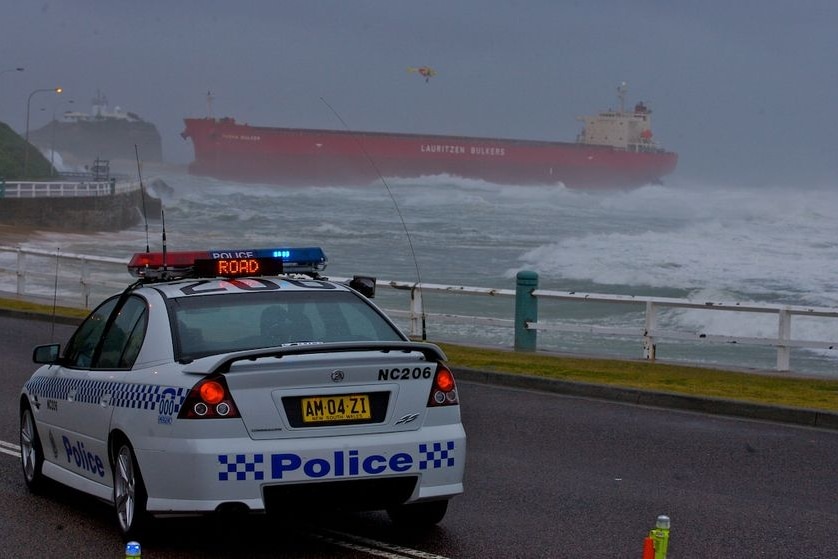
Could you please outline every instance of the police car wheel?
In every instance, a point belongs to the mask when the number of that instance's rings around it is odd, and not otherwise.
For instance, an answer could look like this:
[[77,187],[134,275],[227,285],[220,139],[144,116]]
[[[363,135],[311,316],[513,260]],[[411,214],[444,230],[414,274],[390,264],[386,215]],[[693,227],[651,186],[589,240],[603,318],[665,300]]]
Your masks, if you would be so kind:
[[122,533],[126,538],[133,539],[139,537],[145,528],[148,520],[148,516],[146,510],[147,496],[138,465],[132,449],[128,443],[123,441],[117,445],[117,451],[115,455],[113,472],[114,480],[113,488],[115,509],[119,526]]
[[414,528],[429,527],[438,524],[443,518],[447,512],[448,500],[435,501],[411,504],[407,504],[387,509],[388,515],[393,523],[399,526],[410,528]]
[[21,461],[25,482],[28,488],[31,492],[35,493],[42,489],[45,482],[45,479],[42,473],[42,468],[44,460],[43,453],[34,418],[31,410],[28,405],[21,410],[20,425],[20,435]]

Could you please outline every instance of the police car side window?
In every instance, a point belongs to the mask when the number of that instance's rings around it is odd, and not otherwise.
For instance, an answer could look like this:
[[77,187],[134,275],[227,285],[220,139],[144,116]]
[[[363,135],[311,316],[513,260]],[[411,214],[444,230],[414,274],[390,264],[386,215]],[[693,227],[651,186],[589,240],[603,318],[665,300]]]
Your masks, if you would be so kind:
[[118,297],[113,297],[97,307],[79,327],[69,341],[65,351],[65,357],[68,367],[87,368],[91,366],[95,351],[103,334],[108,318],[117,304]]
[[144,338],[147,315],[147,307],[143,300],[138,297],[130,297],[125,302],[112,324],[104,336],[101,350],[93,368],[106,369],[130,369],[138,354]]

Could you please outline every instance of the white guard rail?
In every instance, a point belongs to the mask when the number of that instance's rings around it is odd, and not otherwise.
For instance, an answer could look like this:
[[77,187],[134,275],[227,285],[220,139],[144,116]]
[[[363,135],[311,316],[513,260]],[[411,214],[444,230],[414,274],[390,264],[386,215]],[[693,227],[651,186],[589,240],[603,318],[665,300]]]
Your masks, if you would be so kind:
[[[654,361],[658,339],[665,339],[763,346],[772,346],[777,348],[776,370],[788,371],[790,367],[791,348],[838,349],[838,340],[830,341],[800,340],[791,338],[791,321],[793,316],[838,318],[838,308],[815,307],[732,302],[702,302],[682,299],[550,291],[535,289],[531,295],[539,298],[582,302],[641,304],[645,306],[645,324],[643,329],[619,328],[546,323],[537,322],[527,326],[534,329],[609,335],[641,336],[643,340],[643,357]],[[659,311],[666,308],[696,309],[750,313],[773,314],[778,316],[777,338],[719,335],[714,334],[666,330],[658,328]]]
[[52,181],[54,182],[10,182],[0,183],[0,197],[11,198],[71,197],[106,196],[138,188],[139,184],[135,182],[113,182],[108,181],[68,182]]
[[[685,299],[552,291],[536,289],[530,294],[538,300],[569,301],[580,303],[615,303],[645,306],[645,325],[641,328],[611,327],[547,320],[518,324],[512,319],[498,317],[424,312],[423,294],[469,295],[487,298],[516,299],[516,290],[472,287],[424,283],[377,280],[376,286],[407,294],[410,298],[406,309],[385,309],[391,316],[406,318],[409,324],[409,334],[414,337],[421,337],[426,324],[435,321],[520,329],[584,333],[599,336],[618,336],[642,338],[644,358],[654,361],[658,340],[665,339],[777,347],[776,370],[789,371],[791,348],[838,349],[838,341],[792,339],[791,334],[792,316],[838,318],[838,308],[746,303],[701,302]],[[0,293],[68,306],[90,308],[127,285],[126,260],[6,246],[0,246]],[[772,314],[778,317],[777,337],[763,337],[732,336],[658,329],[658,315],[665,308],[698,309],[730,312]],[[343,282],[350,279],[330,276],[332,280]]]

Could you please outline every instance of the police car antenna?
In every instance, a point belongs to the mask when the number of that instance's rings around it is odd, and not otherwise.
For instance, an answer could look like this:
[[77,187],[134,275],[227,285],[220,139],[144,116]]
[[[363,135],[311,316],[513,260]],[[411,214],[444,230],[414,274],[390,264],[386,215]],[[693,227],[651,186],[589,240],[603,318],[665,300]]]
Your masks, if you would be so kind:
[[58,273],[59,275],[59,259],[60,247],[56,247],[56,264],[55,268],[54,291],[53,302],[51,331],[50,336],[50,340],[54,340],[55,323],[56,319],[57,299]]
[[161,214],[162,236],[162,258],[163,274],[165,275],[167,271],[167,248],[166,237],[165,218],[165,214],[163,209],[161,205]]
[[[417,258],[409,231],[398,204],[389,186],[374,161],[365,148],[358,135],[352,135],[370,164],[385,187],[390,197],[406,235],[407,240],[413,260],[420,291],[422,280]],[[422,327],[422,341],[426,340],[426,317],[424,307],[424,298],[420,298]],[[332,106],[322,97],[320,97],[321,101],[327,106],[341,123],[348,133],[349,128],[344,120]]]
[[146,253],[150,253],[149,242],[149,236],[148,219],[145,202],[145,191],[142,179],[140,161],[137,144],[134,144],[136,161],[141,192],[143,215],[145,228],[146,240]]

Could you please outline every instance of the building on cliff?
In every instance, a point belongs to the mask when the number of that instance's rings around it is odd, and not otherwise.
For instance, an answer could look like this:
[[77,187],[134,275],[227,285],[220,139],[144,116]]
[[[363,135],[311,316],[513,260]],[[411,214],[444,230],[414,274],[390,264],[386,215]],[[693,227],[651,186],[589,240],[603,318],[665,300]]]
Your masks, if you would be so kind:
[[136,157],[135,144],[143,161],[152,162],[162,162],[162,144],[161,137],[154,124],[144,120],[134,113],[125,111],[119,107],[109,108],[107,98],[100,91],[93,100],[91,113],[77,112],[66,112],[58,119],[54,119],[43,127],[30,132],[30,142],[41,150],[50,159],[50,155],[53,150],[60,155],[60,160],[70,164],[84,164],[96,159],[117,160],[132,160]]

